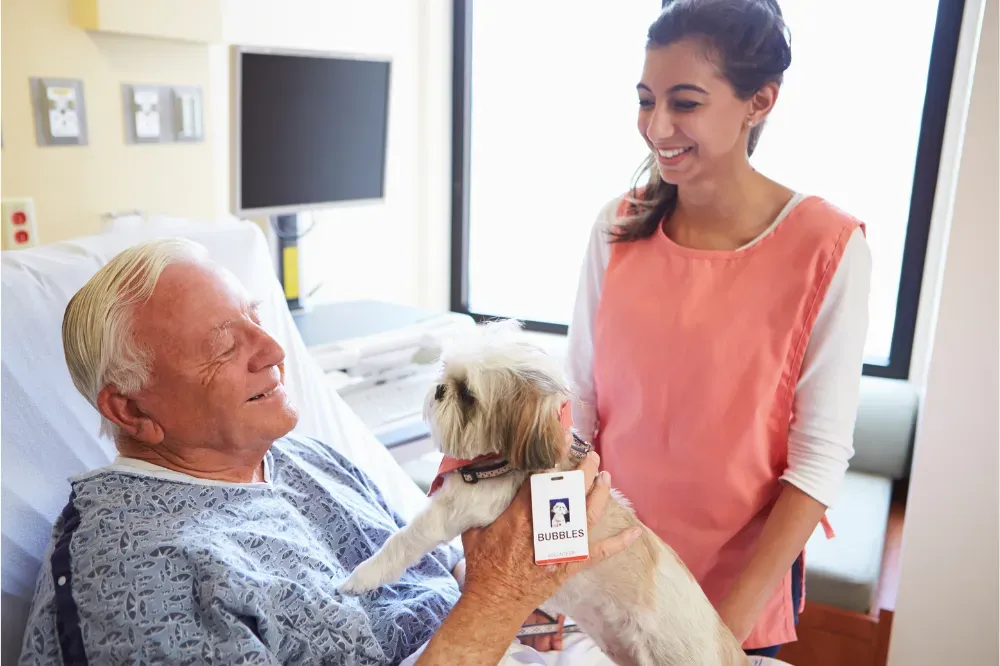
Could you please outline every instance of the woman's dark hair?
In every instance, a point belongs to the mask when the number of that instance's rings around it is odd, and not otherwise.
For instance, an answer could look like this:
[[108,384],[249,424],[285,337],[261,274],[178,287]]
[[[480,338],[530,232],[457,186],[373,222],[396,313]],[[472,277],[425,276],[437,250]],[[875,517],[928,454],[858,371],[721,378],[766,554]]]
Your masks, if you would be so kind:
[[[785,71],[791,63],[790,36],[776,0],[672,0],[648,29],[646,49],[666,46],[687,38],[703,41],[707,56],[714,62],[739,98],[748,100],[763,86],[772,82],[780,85]],[[654,154],[650,154],[640,167],[628,197],[631,211],[611,233],[613,241],[632,241],[650,237],[675,210],[677,201],[677,187],[661,179]],[[748,140],[748,154],[752,155],[763,127],[762,123],[751,128]],[[640,188],[639,183],[645,173],[649,175],[645,186]]]

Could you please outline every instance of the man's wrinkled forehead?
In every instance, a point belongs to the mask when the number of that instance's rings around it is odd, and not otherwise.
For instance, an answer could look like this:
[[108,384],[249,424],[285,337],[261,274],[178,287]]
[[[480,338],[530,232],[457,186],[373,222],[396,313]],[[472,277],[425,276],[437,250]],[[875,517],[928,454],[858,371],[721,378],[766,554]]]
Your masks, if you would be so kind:
[[[210,345],[224,327],[246,309],[248,299],[246,291],[236,278],[226,270],[204,263],[187,262],[171,265],[164,269],[148,302],[140,308],[136,318],[136,333],[164,339],[175,347],[180,346],[193,348]],[[157,339],[149,341],[155,347]]]
[[260,301],[248,301],[244,299],[241,305],[239,313],[222,320],[212,325],[209,331],[209,341],[213,346],[228,335],[231,328],[244,318],[244,315],[250,315],[255,319],[259,319]]

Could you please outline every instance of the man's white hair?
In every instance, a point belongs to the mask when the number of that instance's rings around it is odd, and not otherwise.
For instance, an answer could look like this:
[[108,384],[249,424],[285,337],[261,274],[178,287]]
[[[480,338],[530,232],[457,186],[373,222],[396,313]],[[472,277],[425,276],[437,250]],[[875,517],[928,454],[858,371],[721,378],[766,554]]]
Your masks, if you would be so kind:
[[[207,252],[202,245],[180,238],[166,238],[131,247],[118,254],[95,274],[71,299],[64,314],[62,329],[64,352],[70,375],[75,386],[96,410],[99,392],[106,386],[113,385],[123,396],[139,391],[148,379],[152,362],[151,353],[135,340],[132,331],[132,319],[135,309],[150,298],[163,270],[171,264],[207,260]],[[118,434],[117,426],[102,415],[100,434],[115,440]]]

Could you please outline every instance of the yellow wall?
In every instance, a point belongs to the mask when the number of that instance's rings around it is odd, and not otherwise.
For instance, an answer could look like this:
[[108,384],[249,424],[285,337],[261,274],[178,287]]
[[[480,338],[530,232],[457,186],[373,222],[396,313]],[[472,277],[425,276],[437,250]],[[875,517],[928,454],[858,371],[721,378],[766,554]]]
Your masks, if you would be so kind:
[[[207,219],[213,218],[216,192],[225,186],[213,166],[213,127],[209,120],[214,99],[211,83],[208,46],[89,32],[70,25],[70,0],[0,0],[0,68],[2,72],[2,195],[34,198],[41,242],[53,242],[101,230],[101,213],[137,208],[149,213],[162,213]],[[201,86],[205,108],[205,141],[156,145],[126,145],[124,136],[121,83],[151,83]],[[88,146],[37,147],[29,85],[30,76],[83,79],[89,138]]]
[[[210,46],[84,31],[70,24],[71,0],[2,0],[2,119],[4,142],[1,189],[4,196],[34,197],[41,243],[52,242],[99,231],[103,212],[132,209],[200,219],[216,219],[229,214],[229,43],[389,57],[392,61],[386,195],[381,203],[346,204],[316,214],[317,227],[303,245],[303,290],[319,289],[313,302],[370,298],[447,308],[450,213],[450,164],[451,2],[441,0],[221,0],[222,44]],[[204,98],[205,141],[199,144],[125,145],[120,84],[124,82],[201,85]],[[90,144],[85,147],[36,147],[28,76],[83,78]]]

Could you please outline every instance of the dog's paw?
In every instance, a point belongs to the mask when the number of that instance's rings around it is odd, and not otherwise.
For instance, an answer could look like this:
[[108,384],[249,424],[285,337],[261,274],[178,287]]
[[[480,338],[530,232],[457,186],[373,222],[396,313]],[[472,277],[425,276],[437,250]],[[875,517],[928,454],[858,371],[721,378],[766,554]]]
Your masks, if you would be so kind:
[[339,593],[345,596],[358,596],[364,593],[368,590],[362,588],[362,586],[352,576],[342,583],[338,585],[337,590]]
[[384,578],[383,573],[371,561],[366,561],[357,567],[347,580],[342,583],[338,586],[338,591],[342,594],[349,596],[355,596],[360,595],[375,589],[387,582]]

